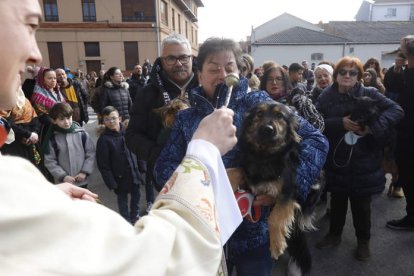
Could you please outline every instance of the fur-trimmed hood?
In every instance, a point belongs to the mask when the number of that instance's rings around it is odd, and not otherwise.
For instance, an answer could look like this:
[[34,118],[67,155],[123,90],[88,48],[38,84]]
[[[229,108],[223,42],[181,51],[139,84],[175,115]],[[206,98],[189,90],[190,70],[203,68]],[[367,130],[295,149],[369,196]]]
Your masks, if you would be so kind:
[[104,86],[108,88],[121,87],[127,90],[128,90],[129,86],[128,82],[122,81],[120,85],[116,84],[114,84],[114,83],[110,81],[106,81],[104,84]]

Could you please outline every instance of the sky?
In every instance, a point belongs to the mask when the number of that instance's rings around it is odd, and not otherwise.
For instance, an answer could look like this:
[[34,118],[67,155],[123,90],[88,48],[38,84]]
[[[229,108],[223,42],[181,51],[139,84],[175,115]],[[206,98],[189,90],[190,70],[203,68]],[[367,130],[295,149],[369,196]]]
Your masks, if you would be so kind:
[[312,23],[335,21],[352,21],[357,13],[363,0],[202,0],[204,7],[198,8],[199,42],[203,42],[207,38],[213,36],[231,38],[237,41],[246,40],[246,36],[250,35],[252,27],[254,28],[286,12],[290,14]]

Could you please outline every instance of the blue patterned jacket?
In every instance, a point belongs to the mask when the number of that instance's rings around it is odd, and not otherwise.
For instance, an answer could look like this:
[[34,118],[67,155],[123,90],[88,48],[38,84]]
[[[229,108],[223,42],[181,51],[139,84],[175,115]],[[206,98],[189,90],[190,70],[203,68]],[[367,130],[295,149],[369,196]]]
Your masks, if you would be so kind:
[[[221,84],[216,91],[212,101],[208,101],[201,86],[192,90],[190,94],[191,108],[179,112],[168,140],[159,157],[155,164],[154,175],[158,183],[165,183],[176,169],[185,155],[187,147],[200,121],[206,116],[213,112],[214,109],[223,106],[227,92],[227,87]],[[306,199],[311,187],[324,164],[328,149],[328,145],[327,140],[323,134],[304,119],[298,116],[299,126],[298,134],[303,138],[300,144],[300,165],[297,171],[297,177],[299,201]],[[232,253],[237,255],[242,253],[247,250],[255,248],[268,242],[268,235],[267,216],[262,214],[262,218],[256,223],[251,223],[245,219],[241,225],[232,236],[229,242]],[[242,78],[239,85],[233,91],[228,107],[234,111],[234,117],[233,122],[237,129],[237,136],[240,137],[240,129],[244,115],[250,108],[263,101],[273,101],[265,91],[258,91],[247,93],[248,82],[246,78]],[[238,143],[234,148],[222,157],[226,168],[238,167],[237,155],[239,150]],[[268,211],[264,210],[267,215]]]

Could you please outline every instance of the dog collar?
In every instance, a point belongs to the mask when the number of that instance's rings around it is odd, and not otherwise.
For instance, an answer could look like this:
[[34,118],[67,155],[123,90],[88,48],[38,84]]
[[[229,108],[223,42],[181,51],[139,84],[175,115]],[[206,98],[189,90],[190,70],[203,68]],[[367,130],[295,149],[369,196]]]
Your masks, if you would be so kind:
[[244,190],[240,189],[235,192],[235,197],[239,207],[242,217],[245,218],[251,222],[255,223],[256,222],[260,219],[261,215],[261,206],[253,206],[253,202],[255,197],[254,195]]

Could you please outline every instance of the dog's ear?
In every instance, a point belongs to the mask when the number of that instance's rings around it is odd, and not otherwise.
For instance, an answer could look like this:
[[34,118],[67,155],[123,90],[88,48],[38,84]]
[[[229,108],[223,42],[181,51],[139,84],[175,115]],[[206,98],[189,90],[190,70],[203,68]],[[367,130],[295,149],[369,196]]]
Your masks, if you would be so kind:
[[244,116],[244,120],[251,120],[251,117],[258,112],[257,111],[257,110],[261,104],[259,104],[261,103],[257,104],[252,107],[246,112],[245,112]]
[[163,107],[156,108],[155,107],[152,111],[161,117],[164,117],[164,113],[165,114],[167,110],[166,106],[161,106]]
[[298,133],[297,134],[298,127],[299,129],[299,124],[296,118],[292,113],[289,122],[289,131],[292,138],[294,142],[299,143],[300,143],[302,139]]

